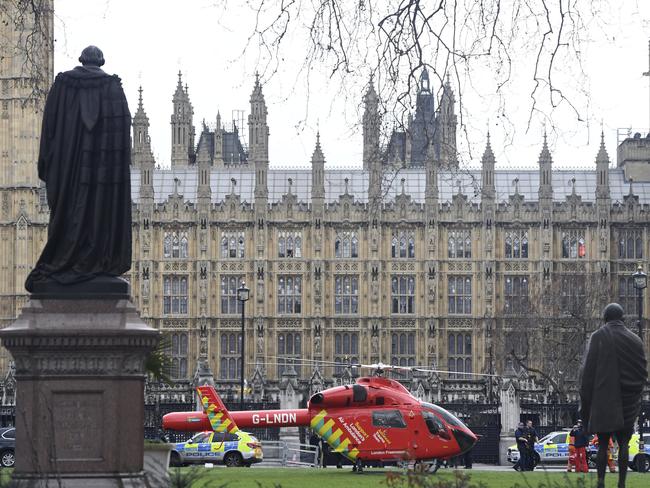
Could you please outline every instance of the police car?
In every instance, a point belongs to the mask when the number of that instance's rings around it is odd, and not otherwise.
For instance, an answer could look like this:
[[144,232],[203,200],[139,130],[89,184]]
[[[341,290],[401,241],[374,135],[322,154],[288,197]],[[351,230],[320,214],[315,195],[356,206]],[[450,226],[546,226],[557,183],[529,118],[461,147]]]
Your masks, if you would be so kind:
[[175,466],[181,466],[186,464],[205,463],[222,463],[229,467],[246,466],[250,467],[251,464],[261,462],[263,458],[262,446],[258,439],[247,432],[239,431],[234,433],[206,431],[195,434],[192,438],[185,442],[175,444],[170,455],[170,465]]
[[[569,455],[569,435],[570,431],[558,431],[552,432],[540,439],[535,445],[535,464],[544,463],[567,463]],[[520,457],[519,451],[516,444],[509,447],[507,453],[507,459],[512,463],[516,463]],[[590,445],[588,449],[587,461],[590,468],[595,468],[595,463],[591,455],[594,448]]]
[[629,444],[629,461],[628,466],[633,470],[637,470],[640,461],[641,463],[641,469],[644,473],[650,470],[650,434],[645,432],[643,436],[644,442],[644,447],[643,452],[640,452],[639,447],[639,434],[633,434]]

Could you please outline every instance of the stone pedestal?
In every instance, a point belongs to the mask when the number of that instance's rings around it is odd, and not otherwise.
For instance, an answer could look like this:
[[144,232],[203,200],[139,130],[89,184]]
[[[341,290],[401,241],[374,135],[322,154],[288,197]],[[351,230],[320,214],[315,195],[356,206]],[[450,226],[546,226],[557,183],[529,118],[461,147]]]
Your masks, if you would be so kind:
[[16,407],[16,462],[12,486],[23,488],[131,487],[148,486],[143,472],[144,406],[144,365],[146,357],[159,341],[159,332],[149,327],[141,321],[133,304],[125,299],[33,299],[29,301],[16,321],[0,333],[3,344],[11,353],[15,361],[17,386]]

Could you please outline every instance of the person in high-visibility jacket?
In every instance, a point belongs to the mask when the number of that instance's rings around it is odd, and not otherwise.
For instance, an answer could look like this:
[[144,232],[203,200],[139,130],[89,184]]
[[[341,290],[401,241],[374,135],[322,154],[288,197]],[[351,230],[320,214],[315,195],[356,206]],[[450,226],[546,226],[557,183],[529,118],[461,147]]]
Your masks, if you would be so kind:
[[[573,436],[569,435],[568,451],[569,453],[567,465],[567,472],[571,472],[575,469],[576,465],[576,458],[575,445],[574,443],[575,439]],[[572,430],[577,429],[577,425],[574,425]]]
[[[607,464],[610,472],[615,474],[616,470],[616,466],[613,455],[615,447],[612,439],[610,436],[608,445],[607,456]],[[591,442],[594,446],[598,447],[599,443],[598,435],[596,434]]]

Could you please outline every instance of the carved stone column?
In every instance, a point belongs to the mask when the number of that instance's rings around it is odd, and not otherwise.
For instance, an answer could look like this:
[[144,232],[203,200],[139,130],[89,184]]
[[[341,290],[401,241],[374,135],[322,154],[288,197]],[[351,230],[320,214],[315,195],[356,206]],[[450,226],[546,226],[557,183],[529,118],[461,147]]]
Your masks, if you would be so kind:
[[16,413],[16,463],[12,487],[133,487],[152,486],[143,474],[144,392],[145,358],[158,342],[159,332],[142,323],[134,306],[128,299],[33,299],[28,302],[18,319],[10,326],[0,332],[0,337],[15,359],[17,384]]
[[501,465],[507,465],[507,448],[511,445],[515,443],[514,433],[520,420],[520,407],[518,387],[517,382],[512,379],[505,379],[502,385],[500,393],[501,412],[501,423],[502,427],[501,431],[499,447],[499,461]]

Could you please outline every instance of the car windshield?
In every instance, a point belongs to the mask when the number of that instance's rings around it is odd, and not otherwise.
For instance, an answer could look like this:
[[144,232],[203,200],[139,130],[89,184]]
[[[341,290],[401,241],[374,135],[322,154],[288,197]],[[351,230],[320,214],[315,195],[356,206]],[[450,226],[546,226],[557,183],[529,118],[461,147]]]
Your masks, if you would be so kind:
[[198,443],[207,442],[208,438],[211,433],[212,432],[202,432],[194,435],[188,442],[189,443],[193,443],[191,444]]
[[421,402],[422,406],[433,411],[441,416],[443,420],[452,426],[467,428],[464,423],[455,416],[448,411],[436,405],[429,403],[425,402]]

